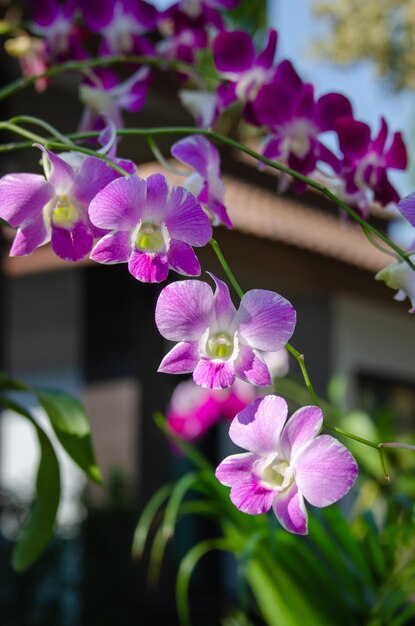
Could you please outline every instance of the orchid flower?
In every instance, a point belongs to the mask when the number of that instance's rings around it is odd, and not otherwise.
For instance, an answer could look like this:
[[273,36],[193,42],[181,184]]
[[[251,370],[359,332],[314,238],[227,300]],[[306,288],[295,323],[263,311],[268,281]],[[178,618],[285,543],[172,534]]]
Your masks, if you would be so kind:
[[262,399],[258,399],[237,415],[231,424],[229,433],[231,441],[248,452],[227,457],[216,470],[216,476],[222,484],[231,487],[230,498],[237,508],[248,514],[263,514],[272,508],[281,525],[290,532],[303,535],[307,534],[307,513],[304,500],[317,507],[327,507],[342,498],[350,489],[356,480],[358,469],[352,454],[336,439],[327,435],[318,435],[323,426],[322,410],[316,406],[301,407],[287,422],[287,404],[283,398],[270,394]]
[[286,344],[294,330],[296,319],[295,310],[287,300],[275,292],[257,289],[249,291],[243,296],[238,311],[232,303],[227,285],[212,275],[217,288],[214,294],[209,284],[196,280],[180,281],[167,286],[162,291],[157,302],[155,318],[157,326],[162,336],[171,341],[179,342],[162,360],[158,371],[176,374],[193,373],[193,380],[202,387],[214,389],[230,387],[236,377],[259,386],[271,385],[271,375],[263,357],[264,352],[276,352]]
[[98,158],[90,156],[73,166],[57,155],[39,145],[44,154],[45,176],[22,173],[9,174],[0,179],[0,217],[8,222],[11,227],[18,228],[10,253],[11,257],[31,254],[38,247],[50,241],[54,252],[64,260],[75,261],[82,259],[90,252],[95,237],[102,236],[103,231],[96,229],[90,222],[87,211],[89,203],[96,194],[120,174]]
[[160,174],[155,174],[145,180],[136,175],[122,178],[111,183],[96,196],[90,204],[89,213],[92,223],[99,228],[112,231],[95,245],[90,258],[103,264],[128,263],[128,269],[134,277],[143,282],[160,282],[166,279],[170,268],[181,274],[195,276],[200,275],[200,264],[191,246],[205,246],[213,233],[207,216],[194,196],[182,187],[175,187],[170,191],[165,177]]
[[110,119],[116,128],[123,128],[122,109],[132,112],[138,112],[144,107],[151,79],[151,73],[149,67],[143,66],[123,82],[119,83],[117,76],[114,72],[108,69],[94,70],[93,80],[89,80],[80,86],[80,100],[84,103],[85,107],[80,125],[80,131],[85,132],[89,130],[101,129],[105,124],[104,118]]
[[345,159],[341,165],[340,173],[345,182],[345,192],[352,195],[359,191],[369,192],[377,202],[386,207],[390,203],[397,203],[399,199],[398,193],[388,179],[388,170],[392,169],[403,170],[407,168],[407,151],[401,133],[395,133],[387,148],[386,144],[388,136],[388,127],[386,121],[382,117],[380,129],[377,136],[372,140],[369,125],[349,118],[340,117],[336,122],[335,126],[339,139],[339,145]]
[[190,191],[198,198],[199,202],[207,208],[213,216],[213,221],[214,225],[222,223],[229,228],[232,228],[232,223],[227,213],[224,203],[225,188],[220,176],[220,156],[218,151],[205,137],[198,135],[192,135],[175,143],[171,149],[172,155],[181,162],[194,168],[194,173],[190,174],[185,183],[186,188]]

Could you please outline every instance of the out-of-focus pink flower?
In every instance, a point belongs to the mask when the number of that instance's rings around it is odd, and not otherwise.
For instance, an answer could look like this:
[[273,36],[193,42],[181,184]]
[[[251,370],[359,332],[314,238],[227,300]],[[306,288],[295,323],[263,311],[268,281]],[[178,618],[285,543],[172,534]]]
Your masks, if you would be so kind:
[[[29,77],[44,73],[48,68],[48,62],[47,47],[45,41],[39,38],[32,37],[25,33],[8,40],[4,44],[6,51],[9,55],[18,59],[22,73],[24,77]],[[38,92],[44,91],[48,85],[48,79],[46,77],[35,80],[35,87]]]

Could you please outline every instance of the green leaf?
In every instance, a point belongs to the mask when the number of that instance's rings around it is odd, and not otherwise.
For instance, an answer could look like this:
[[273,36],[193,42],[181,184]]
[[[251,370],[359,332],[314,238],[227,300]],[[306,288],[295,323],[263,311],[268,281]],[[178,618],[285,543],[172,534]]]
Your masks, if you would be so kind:
[[196,566],[201,558],[208,553],[214,550],[219,550],[232,552],[233,546],[227,539],[219,538],[204,540],[190,549],[182,560],[179,568],[176,585],[176,600],[179,619],[182,626],[191,626],[190,611],[188,599],[188,593],[191,577]]
[[136,527],[133,539],[132,552],[133,557],[140,558],[144,551],[145,544],[148,538],[150,527],[155,517],[157,512],[163,503],[169,496],[172,490],[172,485],[166,484],[156,491],[156,492],[148,502],[143,510]]
[[78,399],[63,391],[41,388],[34,388],[33,392],[46,412],[51,424],[60,443],[71,458],[95,483],[102,485],[102,477],[96,462],[92,444],[90,427],[86,413]]
[[19,538],[14,548],[12,558],[12,565],[16,571],[21,572],[30,567],[43,551],[49,542],[52,535],[60,499],[60,473],[58,461],[53,447],[48,437],[28,411],[17,403],[2,397],[0,401],[3,406],[15,412],[29,420],[36,430],[41,450],[41,453],[36,482],[36,496],[32,510],[24,524]]

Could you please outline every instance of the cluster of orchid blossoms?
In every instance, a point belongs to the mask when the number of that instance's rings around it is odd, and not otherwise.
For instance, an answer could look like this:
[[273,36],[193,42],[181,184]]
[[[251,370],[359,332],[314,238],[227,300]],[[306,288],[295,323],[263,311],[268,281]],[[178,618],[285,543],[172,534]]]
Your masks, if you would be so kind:
[[[233,419],[229,430],[232,441],[248,452],[227,457],[216,470],[219,481],[231,487],[230,498],[240,510],[255,515],[272,509],[285,529],[300,534],[307,533],[307,516],[304,501],[321,508],[343,498],[357,477],[357,466],[350,452],[333,437],[319,434],[324,425],[321,410],[315,406],[301,408],[287,421],[286,401],[274,395],[261,396],[259,390],[270,386],[274,375],[272,360],[286,360],[284,349],[294,332],[297,312],[285,298],[272,291],[253,289],[242,295],[238,308],[233,304],[227,284],[211,275],[215,288],[198,278],[202,270],[194,249],[208,244],[217,225],[233,228],[225,204],[225,188],[221,179],[219,151],[205,135],[193,133],[172,145],[171,156],[189,168],[182,185],[171,188],[162,173],[142,179],[133,162],[116,157],[117,131],[122,125],[122,109],[139,111],[145,103],[154,65],[173,68],[178,74],[181,101],[192,111],[199,126],[211,128],[225,109],[239,104],[244,121],[259,128],[264,135],[263,156],[276,160],[301,175],[324,176],[340,198],[365,218],[373,203],[386,207],[400,198],[388,178],[389,169],[406,169],[406,150],[400,132],[390,138],[385,120],[373,139],[368,125],[354,119],[351,103],[342,94],[330,93],[316,99],[312,84],[304,83],[289,60],[274,62],[278,33],[270,29],[264,49],[258,54],[248,33],[228,30],[219,9],[235,9],[238,0],[181,0],[162,13],[141,0],[67,0],[61,3],[51,0],[33,4],[33,36],[19,33],[6,44],[9,52],[20,58],[25,75],[35,75],[38,89],[47,87],[47,69],[55,63],[75,59],[84,73],[79,93],[85,107],[80,130],[100,131],[98,151],[85,155],[73,142],[59,155],[39,143],[44,174],[9,173],[0,180],[0,217],[17,230],[10,252],[12,256],[28,255],[49,241],[55,254],[67,261],[77,261],[86,257],[103,264],[127,263],[129,271],[138,281],[160,283],[166,280],[170,270],[192,279],[173,282],[161,290],[154,319],[162,336],[176,344],[160,363],[159,372],[192,375],[193,380],[182,384],[173,397],[168,419],[171,430],[193,441],[222,416]],[[409,296],[415,308],[415,273],[402,260],[376,276],[398,291],[398,298]],[[199,54],[212,50],[217,89],[209,91],[201,75],[196,81]],[[88,66],[90,40],[103,61],[113,64],[113,55],[122,55],[128,77],[121,81],[113,68]],[[409,197],[400,204],[402,214],[415,227],[415,197]],[[337,155],[323,143],[325,132],[338,137]],[[280,189],[285,188],[292,178],[289,172],[280,176]],[[304,192],[306,181],[296,179],[295,191]],[[183,410],[182,396],[186,397],[187,409]]]

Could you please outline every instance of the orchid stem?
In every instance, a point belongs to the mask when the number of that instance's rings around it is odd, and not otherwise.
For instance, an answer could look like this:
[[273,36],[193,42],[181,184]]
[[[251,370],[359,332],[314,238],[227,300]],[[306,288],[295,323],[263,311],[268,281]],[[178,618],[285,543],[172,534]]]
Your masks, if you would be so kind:
[[209,242],[215,253],[229,281],[240,299],[242,299],[244,295],[243,291],[230,268],[216,240],[212,238]]

